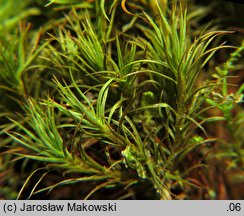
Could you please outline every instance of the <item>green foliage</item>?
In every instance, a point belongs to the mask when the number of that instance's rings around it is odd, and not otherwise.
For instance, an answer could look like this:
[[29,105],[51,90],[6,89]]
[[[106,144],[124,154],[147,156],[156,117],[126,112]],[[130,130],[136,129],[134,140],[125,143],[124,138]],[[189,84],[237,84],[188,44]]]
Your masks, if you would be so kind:
[[228,74],[235,69],[234,65],[242,55],[244,48],[244,40],[240,46],[231,54],[229,59],[224,63],[222,67],[217,67],[216,69],[217,73],[213,76],[217,78],[219,86],[222,86],[212,93],[214,98],[208,98],[206,101],[210,104],[219,109],[223,114],[223,118],[226,122],[228,131],[231,137],[231,143],[227,143],[224,139],[221,151],[216,155],[217,158],[224,157],[231,158],[231,162],[229,164],[227,168],[229,169],[238,167],[243,170],[244,168],[243,134],[244,121],[243,117],[244,113],[241,109],[235,117],[233,112],[237,107],[241,103],[243,103],[243,99],[244,83],[239,87],[235,93],[229,93],[228,88],[229,87],[228,78],[232,77]]
[[3,36],[3,30],[11,31],[17,26],[18,22],[30,16],[37,15],[41,14],[40,13],[40,11],[36,8],[27,6],[30,5],[31,1],[29,0],[21,1],[16,4],[16,1],[12,0],[1,0],[0,3],[0,18],[1,16],[0,25],[0,32],[1,30],[0,36]]
[[[217,67],[214,79],[207,73],[205,81],[201,77],[210,60],[214,59],[214,54],[224,48],[234,48],[223,44],[215,45],[214,40],[232,32],[203,29],[195,31],[191,24],[197,21],[198,13],[187,12],[187,2],[161,1],[136,1],[134,5],[126,1],[119,2],[99,1],[82,1],[52,0],[45,7],[57,5],[60,11],[65,12],[65,16],[61,15],[57,20],[44,23],[40,31],[20,24],[19,31],[8,30],[12,35],[0,41],[0,73],[1,91],[9,94],[1,102],[1,116],[7,116],[2,122],[0,135],[3,140],[2,151],[10,157],[2,156],[2,161],[36,161],[31,173],[25,174],[26,181],[22,183],[18,198],[26,197],[23,192],[28,189],[28,198],[47,190],[51,191],[58,186],[92,182],[92,189],[83,193],[83,198],[90,198],[97,190],[113,188],[116,192],[121,187],[125,197],[137,193],[137,188],[145,185],[150,192],[150,199],[181,199],[174,191],[181,190],[185,198],[192,198],[192,188],[204,188],[203,183],[193,174],[194,170],[203,173],[202,168],[208,165],[202,162],[204,153],[208,148],[212,149],[213,143],[221,143],[216,156],[222,163],[229,162],[229,169],[243,165],[243,111],[238,111],[238,115],[233,116],[233,111],[242,100],[243,85],[234,93],[228,93],[229,75],[244,48],[243,43],[222,67]],[[208,125],[217,120],[226,122],[230,135],[231,148],[225,141],[218,141],[217,137],[208,137]],[[39,186],[53,170],[62,178],[41,188]],[[21,9],[23,15],[15,18],[15,24],[24,17],[33,15],[32,9]],[[217,108],[224,114],[209,116],[205,113],[213,108]],[[214,189],[205,186],[208,194],[203,198],[211,199]],[[14,107],[18,114],[5,105],[12,100],[16,103]],[[5,21],[10,19],[9,9],[0,9],[6,14]],[[7,21],[0,25],[0,29],[6,26]],[[29,190],[31,180],[35,182]]]

